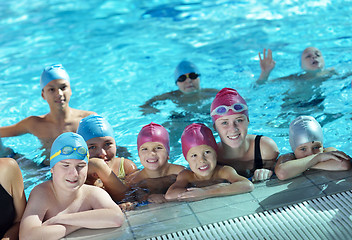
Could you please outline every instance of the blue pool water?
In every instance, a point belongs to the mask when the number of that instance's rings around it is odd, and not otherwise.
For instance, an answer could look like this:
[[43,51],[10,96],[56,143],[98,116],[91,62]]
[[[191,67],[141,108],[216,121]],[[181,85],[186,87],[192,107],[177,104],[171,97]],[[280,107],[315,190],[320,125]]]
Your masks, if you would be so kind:
[[[13,124],[30,115],[42,115],[50,110],[41,96],[39,78],[44,66],[53,63],[61,62],[70,74],[73,93],[70,107],[94,111],[107,118],[114,128],[118,145],[126,147],[139,167],[136,145],[136,137],[142,126],[151,122],[161,123],[202,121],[211,127],[210,119],[206,113],[191,113],[191,119],[173,119],[171,113],[183,113],[174,103],[168,101],[159,106],[162,112],[144,116],[138,107],[151,97],[176,89],[173,78],[173,71],[178,62],[185,59],[195,62],[202,72],[201,83],[202,88],[216,88],[231,87],[237,89],[249,105],[250,122],[249,133],[266,135],[274,139],[283,153],[290,151],[288,141],[288,125],[297,115],[308,114],[317,118],[322,124],[325,137],[325,146],[333,146],[351,155],[351,78],[348,74],[352,72],[351,1],[312,1],[307,0],[285,1],[235,1],[157,0],[145,1],[131,0],[121,1],[95,0],[81,1],[57,0],[44,1],[10,0],[0,2],[0,55],[1,113],[0,126]],[[334,67],[339,74],[325,81],[275,81],[259,86],[253,85],[260,72],[258,52],[265,48],[272,48],[277,63],[271,78],[286,76],[300,71],[299,58],[302,49],[312,45],[321,49],[328,67]],[[39,141],[29,134],[3,140],[5,144],[24,156],[19,162],[23,172],[27,198],[32,188],[47,177],[48,167],[38,167],[33,163],[42,161]],[[173,138],[171,157],[172,162],[186,165],[178,141],[183,129],[169,133]],[[204,105],[212,103],[210,98]]]

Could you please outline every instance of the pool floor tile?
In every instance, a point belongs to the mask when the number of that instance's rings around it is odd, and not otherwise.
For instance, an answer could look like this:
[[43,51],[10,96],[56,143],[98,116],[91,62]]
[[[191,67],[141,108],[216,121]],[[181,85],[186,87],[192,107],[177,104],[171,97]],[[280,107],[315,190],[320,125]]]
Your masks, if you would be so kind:
[[229,205],[246,202],[253,200],[254,200],[254,197],[249,193],[243,193],[245,194],[240,194],[231,196],[227,196],[210,198],[199,201],[191,202],[189,202],[189,205],[195,213],[202,212],[207,210],[216,209],[223,207],[227,207]]
[[130,216],[126,215],[131,226],[139,226],[147,224],[160,222],[172,219],[177,219],[181,217],[186,216],[193,214],[193,213],[188,204],[186,203],[179,205],[175,205],[171,207],[167,208],[159,208],[152,211],[143,212],[140,214],[134,214]]
[[240,203],[236,203],[231,205],[227,205],[226,207],[221,207],[216,209],[206,210],[205,211],[196,213],[197,218],[198,218],[202,225],[213,223],[246,215],[254,213],[254,212],[263,211],[261,207],[257,202],[253,200],[253,201],[244,202]]
[[201,226],[200,223],[194,215],[187,215],[189,216],[184,216],[164,221],[156,222],[149,224],[142,225],[138,226],[132,226],[131,229],[136,239],[144,239],[150,237],[152,237],[157,235],[161,235],[187,229]]

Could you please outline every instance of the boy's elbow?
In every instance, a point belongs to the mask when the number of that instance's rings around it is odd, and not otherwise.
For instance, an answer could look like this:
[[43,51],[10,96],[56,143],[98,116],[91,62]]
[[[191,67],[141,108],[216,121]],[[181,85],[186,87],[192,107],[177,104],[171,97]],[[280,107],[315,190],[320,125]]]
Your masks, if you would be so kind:
[[121,227],[125,221],[124,215],[121,213],[120,214],[116,214],[115,218],[113,220],[113,226],[111,227]]
[[244,183],[241,188],[241,192],[243,193],[250,192],[254,190],[254,185],[251,181],[247,180],[245,185]]
[[350,170],[351,168],[351,162],[349,161],[342,161],[341,166],[341,170]]

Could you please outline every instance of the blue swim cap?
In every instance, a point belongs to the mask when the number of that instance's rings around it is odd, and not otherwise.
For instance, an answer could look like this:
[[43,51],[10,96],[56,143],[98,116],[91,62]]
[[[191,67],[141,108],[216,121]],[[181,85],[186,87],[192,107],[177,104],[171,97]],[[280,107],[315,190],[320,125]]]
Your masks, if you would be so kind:
[[58,79],[63,79],[69,82],[70,80],[68,73],[66,71],[62,65],[63,64],[53,64],[53,65],[45,67],[41,75],[40,82],[41,89],[43,89],[50,81]]
[[174,75],[175,82],[177,85],[177,80],[181,75],[193,72],[195,73],[199,73],[199,71],[195,64],[191,63],[193,62],[185,61],[181,61],[177,66],[175,70]]
[[[68,159],[72,159],[85,160],[86,163],[88,163],[89,156],[87,144],[86,143],[81,135],[71,132],[65,132],[57,137],[53,143],[51,148],[50,161],[50,168],[51,168],[57,163],[62,160]],[[73,150],[71,151],[68,150]]]
[[77,132],[77,133],[83,137],[85,141],[87,141],[93,138],[98,137],[102,137],[109,136],[113,138],[114,138],[114,133],[112,127],[102,116],[96,115],[89,115],[81,120],[78,127]]

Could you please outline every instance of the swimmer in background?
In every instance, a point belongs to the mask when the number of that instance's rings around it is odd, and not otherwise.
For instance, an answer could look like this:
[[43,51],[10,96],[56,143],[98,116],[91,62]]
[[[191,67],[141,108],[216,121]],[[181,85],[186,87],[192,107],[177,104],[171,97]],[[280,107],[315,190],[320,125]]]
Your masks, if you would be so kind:
[[[325,69],[325,61],[322,54],[320,50],[314,47],[307,47],[302,53],[300,59],[300,65],[304,73],[294,74],[287,76],[278,79],[299,79],[303,80],[318,79],[326,79],[332,76],[337,74],[335,70],[332,68]],[[266,49],[264,49],[263,54],[263,58],[261,57],[261,53],[259,52],[260,65],[261,69],[261,73],[257,81],[258,84],[261,84],[267,81],[269,77],[271,72],[274,68],[276,63],[272,57],[272,52],[269,48],[266,56]]]
[[[137,171],[137,167],[134,162],[123,157],[116,157],[116,145],[113,128],[104,118],[98,115],[91,115],[84,118],[80,121],[78,128],[77,133],[83,137],[88,146],[90,157],[88,165],[88,172],[86,184],[93,185],[103,188],[109,193],[113,200],[119,202],[123,200],[128,189],[124,183],[125,177]],[[129,203],[121,203],[120,206],[122,210],[131,210],[133,204]]]
[[221,166],[217,165],[217,144],[211,130],[203,124],[194,123],[186,127],[181,137],[183,155],[189,164],[190,170],[186,169],[179,173],[175,182],[168,190],[165,196],[166,200],[191,201],[196,201],[211,197],[233,195],[252,191],[254,187],[252,183],[247,179],[237,174],[234,168],[227,166]]
[[101,188],[84,184],[87,176],[89,155],[87,145],[82,136],[71,132],[67,132],[60,135],[52,144],[50,160],[50,171],[52,175],[52,179],[37,185],[30,194],[27,206],[22,219],[20,227],[20,239],[61,239],[72,232],[82,228],[98,229],[120,227],[124,222],[124,216],[120,208],[111,198],[108,193]]
[[[49,156],[49,151],[54,140],[63,132],[76,132],[80,120],[85,117],[94,113],[95,112],[74,109],[68,106],[72,92],[70,85],[70,79],[68,74],[61,64],[55,64],[45,68],[41,75],[40,84],[42,90],[41,94],[43,99],[46,100],[50,108],[50,112],[44,115],[38,116],[30,116],[13,125],[9,126],[0,127],[0,137],[9,137],[16,136],[28,133],[35,135],[41,142],[43,147],[45,150],[44,155]],[[44,159],[44,164],[48,165],[48,161]]]
[[[160,111],[157,107],[159,104],[163,104],[165,101],[170,100],[179,108],[183,108],[189,114],[193,113],[197,109],[201,106],[202,108],[202,102],[207,99],[214,97],[219,90],[209,88],[201,89],[200,84],[200,74],[199,70],[195,64],[189,61],[181,61],[177,66],[174,73],[174,77],[175,83],[178,87],[178,90],[173,91],[162,94],[154,97],[149,100],[144,104],[140,106],[143,115],[156,113]],[[179,114],[175,113],[169,117],[174,118],[181,118],[185,116],[178,116]],[[202,111],[198,110],[196,111],[202,114]]]
[[20,222],[25,209],[26,203],[26,197],[25,197],[23,180],[20,168],[15,160],[10,158],[0,158],[0,224],[0,239],[7,239],[14,240],[19,238],[19,232]]
[[272,176],[275,163],[279,153],[277,145],[271,138],[259,135],[251,135],[247,134],[249,122],[248,107],[246,102],[235,89],[228,88],[224,88],[219,91],[212,103],[210,110],[214,128],[218,133],[221,140],[218,144],[218,164],[227,165],[231,166],[241,175],[248,178],[252,177],[252,181],[260,181],[268,179]]
[[208,113],[211,100],[215,96],[218,91],[217,89],[209,88],[200,88],[200,72],[197,66],[193,63],[189,61],[181,61],[177,66],[174,72],[174,79],[175,83],[178,87],[178,90],[169,92],[153,97],[144,104],[140,106],[143,115],[151,114],[155,114],[161,111],[158,106],[162,107],[170,101],[175,105],[172,110],[169,110],[167,120],[162,125],[174,134],[170,134],[170,140],[173,144],[172,155],[179,154],[181,151],[181,147],[179,140],[183,130],[186,126],[194,122],[210,122],[209,113]]
[[289,140],[293,153],[284,154],[279,157],[275,168],[275,173],[280,180],[286,180],[297,176],[309,169],[318,169],[330,171],[342,171],[351,169],[351,158],[343,152],[332,147],[324,148],[323,145],[323,133],[320,125],[312,116],[300,116],[291,122],[289,129]]
[[126,180],[126,184],[131,187],[131,192],[136,198],[138,202],[142,202],[146,200],[155,203],[162,203],[167,202],[164,196],[167,190],[175,181],[178,173],[182,171],[184,166],[168,163],[170,150],[169,141],[169,135],[166,129],[160,125],[152,122],[142,128],[138,135],[137,141],[138,153],[140,161],[144,168],[140,171],[132,174]]

